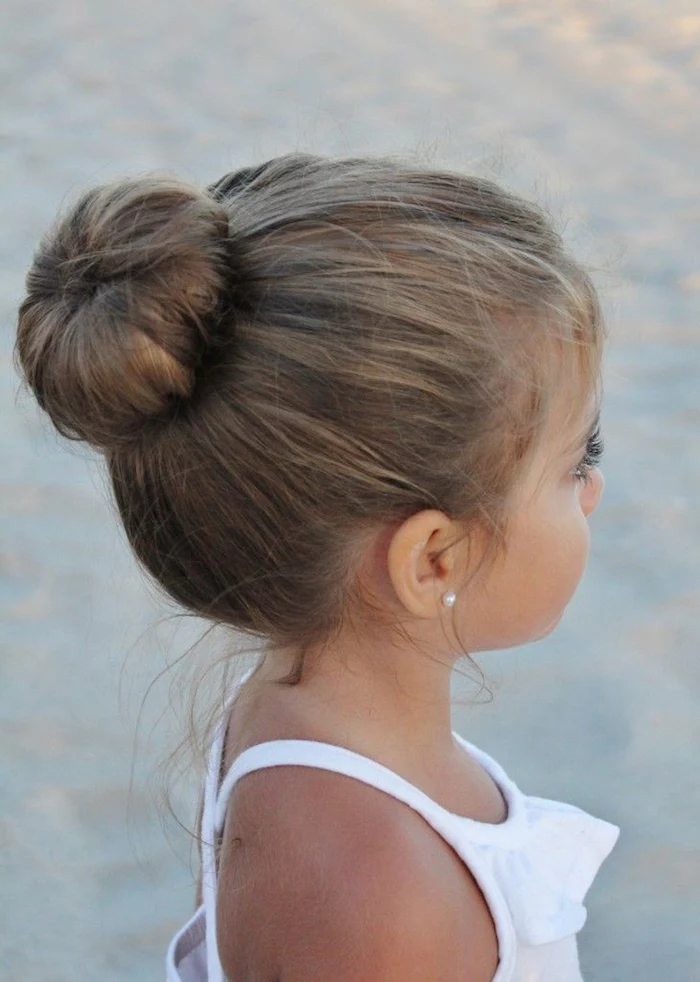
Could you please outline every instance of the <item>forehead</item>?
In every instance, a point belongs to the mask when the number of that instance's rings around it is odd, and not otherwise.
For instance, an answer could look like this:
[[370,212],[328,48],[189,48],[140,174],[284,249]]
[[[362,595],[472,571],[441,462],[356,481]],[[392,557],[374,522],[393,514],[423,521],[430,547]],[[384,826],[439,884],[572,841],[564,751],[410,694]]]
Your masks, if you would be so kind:
[[[515,432],[520,473],[512,487],[517,496],[517,489],[529,486],[534,479],[535,485],[553,469],[558,469],[562,460],[582,450],[597,420],[601,401],[601,366],[602,346],[601,339],[576,337],[555,326],[549,331],[532,332],[526,340],[525,362],[519,362],[512,376],[515,382],[509,396],[506,412]],[[518,381],[525,383],[520,388]]]
[[545,431],[548,440],[561,441],[564,445],[577,446],[588,436],[599,418],[601,400],[600,351],[590,345],[580,345],[571,342],[554,345],[550,350],[550,378],[554,383],[546,401]]
[[590,396],[586,400],[572,398],[565,390],[552,401],[546,421],[528,457],[516,495],[519,501],[534,499],[550,479],[559,480],[564,468],[572,468],[577,462],[577,458],[582,454],[587,440],[597,423],[599,416],[598,400]]
[[550,404],[540,443],[541,448],[549,458],[566,456],[579,450],[584,446],[588,438],[598,425],[600,416],[600,398],[597,392],[580,393],[573,392],[562,386]]

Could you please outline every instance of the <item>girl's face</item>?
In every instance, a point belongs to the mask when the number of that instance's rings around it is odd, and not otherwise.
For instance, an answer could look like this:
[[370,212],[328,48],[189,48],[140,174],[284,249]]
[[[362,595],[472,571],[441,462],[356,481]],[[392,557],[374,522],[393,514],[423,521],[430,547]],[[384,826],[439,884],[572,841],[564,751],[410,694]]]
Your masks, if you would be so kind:
[[504,549],[491,567],[485,567],[483,575],[477,575],[465,591],[464,601],[459,597],[454,609],[461,638],[469,651],[504,648],[542,638],[555,627],[574,593],[586,566],[590,539],[588,519],[600,501],[604,483],[600,469],[596,466],[603,450],[597,419],[589,418],[583,427],[562,429],[553,413],[553,420],[538,449],[515,502]]

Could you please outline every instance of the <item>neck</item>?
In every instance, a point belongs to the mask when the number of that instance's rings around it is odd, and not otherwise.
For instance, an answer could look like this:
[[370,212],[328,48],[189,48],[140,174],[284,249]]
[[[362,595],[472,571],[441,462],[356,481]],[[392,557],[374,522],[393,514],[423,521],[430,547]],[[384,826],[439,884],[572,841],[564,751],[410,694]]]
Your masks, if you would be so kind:
[[[378,747],[392,754],[420,753],[425,759],[434,753],[439,755],[452,748],[450,680],[454,659],[432,654],[426,648],[404,640],[368,639],[347,636],[338,638],[318,656],[312,655],[305,667],[302,680],[283,697],[313,725],[320,723],[323,728],[331,726],[338,738],[350,742],[362,752]],[[264,685],[288,673],[294,662],[294,652],[268,653],[257,675]]]

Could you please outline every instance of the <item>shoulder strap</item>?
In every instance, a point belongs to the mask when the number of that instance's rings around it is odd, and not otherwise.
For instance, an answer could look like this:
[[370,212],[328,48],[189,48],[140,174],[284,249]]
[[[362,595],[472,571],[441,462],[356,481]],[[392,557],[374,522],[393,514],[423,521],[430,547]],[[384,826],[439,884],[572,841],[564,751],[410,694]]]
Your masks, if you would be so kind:
[[[216,852],[219,833],[216,823],[216,811],[218,791],[223,758],[228,712],[225,712],[216,731],[210,750],[205,781],[200,835],[201,843],[202,905],[205,911],[207,976],[208,982],[225,982],[217,948],[216,917],[217,872]],[[246,672],[236,686],[226,705],[226,711],[231,708],[242,685],[253,674],[254,668]]]
[[206,938],[207,982],[225,982],[218,954],[216,924],[217,869],[216,858],[217,834],[215,824],[217,794],[225,735],[225,726],[220,726],[211,747],[205,781],[200,835],[201,845],[202,901],[205,912]]
[[222,783],[217,799],[214,820],[214,828],[217,835],[222,831],[230,798],[236,784],[246,775],[265,768],[280,766],[299,766],[316,768],[338,773],[374,787],[410,806],[441,834],[446,831],[453,816],[421,790],[388,768],[372,759],[339,746],[311,740],[276,740],[262,743],[243,751],[231,766]]

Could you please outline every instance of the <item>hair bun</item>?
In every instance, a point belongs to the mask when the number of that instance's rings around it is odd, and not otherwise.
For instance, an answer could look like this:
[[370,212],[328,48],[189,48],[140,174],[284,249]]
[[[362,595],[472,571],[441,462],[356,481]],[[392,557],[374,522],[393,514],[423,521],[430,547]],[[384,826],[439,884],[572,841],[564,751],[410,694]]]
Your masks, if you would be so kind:
[[204,193],[174,179],[146,178],[98,187],[86,192],[40,246],[27,277],[27,295],[20,309],[16,352],[26,380],[60,432],[73,439],[82,439],[103,450],[134,440],[148,422],[170,417],[177,402],[193,394],[197,365],[213,339],[230,276],[229,220],[225,208]]

